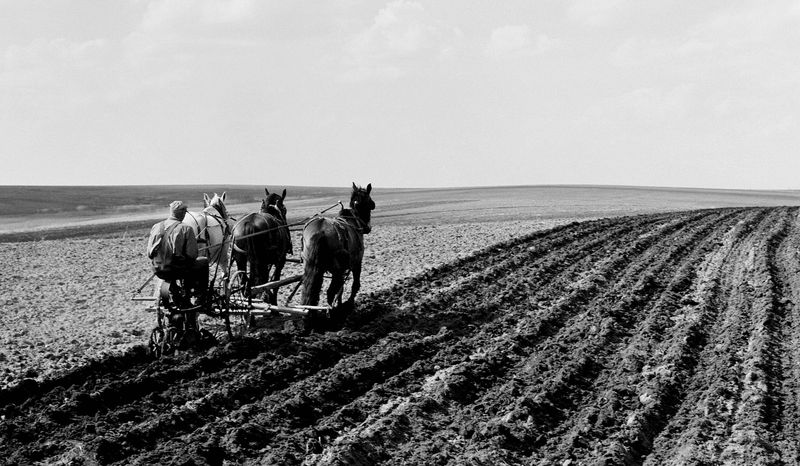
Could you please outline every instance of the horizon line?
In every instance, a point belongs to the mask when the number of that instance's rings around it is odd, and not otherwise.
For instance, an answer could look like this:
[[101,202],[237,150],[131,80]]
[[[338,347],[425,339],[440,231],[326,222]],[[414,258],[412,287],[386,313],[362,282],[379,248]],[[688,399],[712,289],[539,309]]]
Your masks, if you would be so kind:
[[[554,183],[550,184],[469,185],[453,186],[424,186],[404,187],[394,186],[382,187],[378,186],[379,189],[398,190],[447,190],[470,189],[525,188],[569,187],[582,188],[650,189],[685,190],[712,191],[745,191],[778,192],[799,192],[800,188],[752,188],[679,186],[659,185],[644,185],[576,183]],[[283,185],[271,184],[236,183],[231,184],[217,183],[183,183],[161,184],[138,184],[22,184],[18,185],[0,184],[0,188],[98,188],[131,187],[226,187],[279,186],[289,188],[312,188],[335,189],[347,189],[351,186],[300,185],[292,184]]]

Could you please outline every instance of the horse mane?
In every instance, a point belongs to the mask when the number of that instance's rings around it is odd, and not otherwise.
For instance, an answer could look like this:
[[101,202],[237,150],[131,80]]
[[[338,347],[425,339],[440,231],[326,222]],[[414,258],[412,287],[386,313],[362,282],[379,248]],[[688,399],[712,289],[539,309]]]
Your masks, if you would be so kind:
[[227,219],[228,217],[227,209],[224,203],[225,192],[222,197],[214,193],[214,197],[206,201],[207,206],[205,207],[204,212],[208,213],[212,213],[211,209],[215,210],[221,217]]
[[274,205],[266,205],[262,204],[262,207],[259,213],[268,215],[283,223],[285,222],[284,217],[281,211]]
[[282,200],[283,200],[282,196],[276,193],[270,193],[266,199],[262,200],[261,209],[261,213],[269,214],[285,224],[286,222],[285,209],[281,209]]

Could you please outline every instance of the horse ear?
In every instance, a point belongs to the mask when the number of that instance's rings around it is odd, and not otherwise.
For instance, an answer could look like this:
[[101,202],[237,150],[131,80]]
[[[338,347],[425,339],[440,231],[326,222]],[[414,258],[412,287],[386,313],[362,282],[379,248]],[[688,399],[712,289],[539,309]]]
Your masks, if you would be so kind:
[[282,194],[282,200],[284,200],[286,196],[287,192],[287,191],[284,187]]
[[269,197],[270,194],[267,188],[265,186],[264,190],[267,198],[268,197]]
[[352,187],[353,191],[357,191],[358,188],[357,187],[355,183],[353,181],[352,183]]
[[372,187],[371,188],[371,184],[370,182],[367,186],[366,190],[367,194],[370,194]]
[[209,196],[205,193],[203,193],[204,202],[204,206],[207,207],[210,205],[210,200]]
[[226,198],[226,192],[223,192],[221,196],[221,200],[224,202]]

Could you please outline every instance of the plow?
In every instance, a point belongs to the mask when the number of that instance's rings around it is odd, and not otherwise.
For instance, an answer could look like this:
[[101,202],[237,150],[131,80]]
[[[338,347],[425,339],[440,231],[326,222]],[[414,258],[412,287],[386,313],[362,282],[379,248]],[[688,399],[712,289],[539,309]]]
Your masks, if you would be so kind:
[[[132,301],[148,303],[144,310],[156,315],[156,325],[150,333],[148,348],[156,358],[180,350],[211,347],[223,338],[236,339],[245,336],[257,320],[282,316],[299,318],[303,331],[309,332],[316,327],[321,319],[329,318],[335,307],[331,305],[305,305],[292,302],[303,281],[302,273],[256,285],[249,284],[247,270],[235,270],[230,260],[226,272],[221,279],[211,278],[207,293],[192,302],[186,294],[181,279],[174,282],[165,281],[153,275],[135,292]],[[278,289],[293,285],[290,293],[280,305],[277,301]],[[143,290],[155,280],[153,295],[142,296]],[[335,302],[338,307],[342,304],[343,283],[336,296]],[[293,263],[302,267],[302,259],[286,258],[286,264]],[[310,217],[315,218],[343,203],[338,202],[332,206]],[[281,227],[294,231],[306,221]],[[236,237],[226,240],[232,251]],[[267,233],[261,232],[252,235]]]

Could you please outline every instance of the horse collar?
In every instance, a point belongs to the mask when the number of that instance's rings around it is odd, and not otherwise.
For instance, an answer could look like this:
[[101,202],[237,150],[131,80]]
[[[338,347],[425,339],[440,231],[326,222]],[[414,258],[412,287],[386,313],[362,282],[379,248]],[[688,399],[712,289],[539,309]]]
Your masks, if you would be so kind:
[[369,223],[362,219],[356,212],[352,207],[347,209],[343,209],[340,215],[343,217],[348,217],[353,219],[357,221],[358,225],[357,227],[360,232],[365,233],[369,233],[371,230]]
[[225,219],[225,217],[222,213],[216,206],[210,205],[202,211],[208,215],[209,215],[218,219]]

